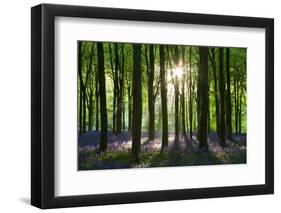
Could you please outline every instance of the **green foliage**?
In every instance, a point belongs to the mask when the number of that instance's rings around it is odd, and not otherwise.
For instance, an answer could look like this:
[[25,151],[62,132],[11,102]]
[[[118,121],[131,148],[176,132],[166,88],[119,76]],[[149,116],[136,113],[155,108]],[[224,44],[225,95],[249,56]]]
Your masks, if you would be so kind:
[[[247,87],[246,64],[246,49],[240,48],[230,48],[231,78],[232,115],[232,126],[235,127],[235,110],[238,110],[239,106],[234,104],[235,89],[234,82],[235,78],[237,82],[238,100],[241,96],[241,132],[247,132],[247,114],[246,110],[247,106],[246,101]],[[114,43],[104,43],[105,70],[106,78],[106,93],[109,130],[113,128],[113,101],[114,85],[113,81],[114,77],[114,72],[111,67],[110,58],[110,52],[109,45],[111,45],[112,51],[112,58],[114,61]],[[132,82],[132,71],[133,67],[132,52],[132,45],[124,43],[118,45],[119,60],[121,60],[121,47],[123,44],[124,52],[124,89],[123,98],[125,110],[125,126],[128,130],[128,86],[131,86]],[[90,57],[93,57],[92,65],[86,86],[89,87],[95,84],[95,72],[97,72],[97,63],[96,50],[95,46],[92,56],[91,53],[91,49],[95,42],[83,41],[82,44],[82,58],[80,59],[82,66],[82,78],[85,83],[86,80]],[[147,65],[147,53],[148,45],[143,44],[142,47],[142,68],[142,94],[143,106],[142,127],[143,131],[147,131],[148,127],[148,120],[149,116],[148,111],[148,94],[147,90],[148,86]],[[171,68],[167,61],[166,67],[167,71],[168,107],[168,127],[169,131],[174,131],[174,91],[172,79],[173,78]],[[214,87],[214,78],[212,74],[211,62],[209,60],[209,83],[210,115],[210,125],[211,131],[216,131],[216,115]],[[192,47],[192,81],[196,87],[193,90],[192,97],[195,101],[193,103],[193,111],[196,112],[197,87],[198,75],[198,68],[199,58],[198,47]],[[157,132],[161,131],[161,104],[160,93],[158,93],[155,99],[155,126]],[[159,46],[155,45],[155,85],[154,90],[159,90],[159,57],[158,50]],[[188,92],[189,88],[188,82],[190,77],[188,77],[185,88],[187,98],[189,96]],[[80,99],[80,80],[78,77],[78,103]],[[88,108],[86,108],[86,125],[88,125]],[[189,64],[189,57],[186,53],[185,64]],[[216,58],[218,64],[218,48],[215,48]],[[188,53],[189,46],[184,46],[187,50],[184,52]],[[171,66],[175,66],[173,60],[171,60]],[[92,109],[94,117],[96,108]],[[188,125],[188,112],[187,114],[186,122]],[[189,103],[186,97],[186,107]],[[93,101],[95,101],[97,97],[93,96]],[[78,110],[80,109],[80,105],[78,105]],[[185,68],[185,72],[189,71]],[[192,116],[196,119],[196,115]],[[168,55],[166,60],[169,60]],[[197,126],[193,129],[196,130]]]

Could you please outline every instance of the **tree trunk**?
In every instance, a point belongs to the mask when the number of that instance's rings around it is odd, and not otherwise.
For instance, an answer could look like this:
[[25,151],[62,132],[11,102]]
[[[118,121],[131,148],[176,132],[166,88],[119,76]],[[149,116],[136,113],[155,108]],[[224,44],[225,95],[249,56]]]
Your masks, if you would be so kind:
[[122,98],[120,94],[122,92],[120,88],[121,84],[120,85],[121,77],[121,68],[119,60],[118,44],[115,43],[115,78],[116,96],[116,132],[115,130],[116,135],[120,134],[121,133],[122,123],[122,103],[121,98]]
[[121,49],[121,54],[122,64],[121,71],[122,69],[121,82],[121,91],[120,95],[121,93],[122,114],[122,130],[125,131],[125,105],[124,96],[125,92],[124,87],[124,83],[125,67],[125,61],[124,48],[124,44],[122,44]]
[[113,62],[113,57],[112,48],[110,43],[108,43],[109,51],[110,67],[111,67],[113,83],[113,106],[112,110],[113,114],[112,119],[112,132],[115,132],[116,130],[115,123],[116,125],[115,116],[116,100],[116,89],[115,74]]
[[193,120],[193,109],[192,92],[192,47],[189,47],[189,119],[190,127],[189,125],[190,129],[190,138],[192,141],[192,136],[193,124],[192,126]]
[[92,130],[93,126],[93,88],[90,89],[89,97],[89,101],[88,114],[88,131]]
[[132,108],[131,104],[132,106],[131,93],[131,88],[128,84],[127,90],[128,96],[128,131],[131,131],[131,118]]
[[83,109],[82,111],[83,107],[83,91],[82,87],[83,87],[81,83],[81,80],[80,82],[80,92],[79,90],[80,95],[79,98],[80,96],[79,103],[79,135],[82,135],[83,133],[83,124],[82,117]]
[[237,75],[236,71],[237,72],[235,68],[234,79],[234,100],[235,116],[235,133],[238,134],[238,101],[237,86]]
[[207,102],[207,108],[208,106],[207,111],[207,131],[209,135],[211,131],[210,116],[210,103],[209,88],[209,81],[208,83],[208,87]]
[[231,81],[230,72],[230,50],[228,47],[226,50],[226,68],[227,86],[227,95],[226,99],[227,103],[226,122],[227,132],[227,137],[230,141],[232,138],[232,112],[231,95],[231,90],[230,85]]
[[132,123],[132,149],[133,159],[135,163],[139,163],[139,156],[141,144],[141,139],[142,117],[142,91],[141,70],[141,45],[139,44],[133,44],[133,90],[132,88],[133,96],[133,102]]
[[86,131],[86,89],[84,86],[83,95],[83,119],[82,117],[83,121],[82,132],[85,133]]
[[96,114],[95,119],[96,117],[95,123],[96,127],[95,128],[96,131],[99,131],[99,73],[97,72],[95,72],[95,102],[96,106],[95,109],[96,107],[95,111],[96,109],[95,114]]
[[166,82],[165,75],[166,77],[165,70],[165,57],[164,46],[162,45],[161,44],[159,49],[160,59],[160,79],[161,97],[162,115],[162,142],[161,151],[163,152],[167,149],[168,145],[168,122],[167,103],[167,95]]
[[[182,118],[182,132],[185,137],[186,133],[186,125],[185,118],[186,120],[185,111],[185,75],[186,75],[184,71],[183,72],[182,77],[181,81],[182,79],[181,92],[181,110],[182,114],[181,112]],[[185,68],[185,50],[183,46],[182,48],[182,66],[184,70]]]
[[118,78],[119,78],[119,82],[118,89],[119,87],[119,92],[117,96],[117,134],[120,134],[122,131],[122,116],[124,104],[123,98],[124,80],[124,65],[125,61],[124,56],[124,44],[121,44],[121,59],[119,62],[119,68],[120,74]]
[[[175,141],[176,143],[179,139],[179,81],[177,75],[174,77],[174,81],[175,97],[175,116],[174,114],[175,118]],[[179,65],[179,50],[178,46],[175,46],[174,49],[174,58],[175,66],[178,67]]]
[[216,111],[216,131],[218,135],[220,131],[220,129],[219,131],[220,115],[220,110],[218,94],[217,77],[217,70],[216,61],[215,48],[211,48],[211,53],[210,57],[212,65],[213,76],[214,80],[214,91]]
[[82,119],[82,111],[83,105],[82,107],[83,103],[82,101],[83,97],[83,87],[82,70],[82,42],[79,42],[79,61],[78,59],[79,67],[78,73],[79,75],[79,135],[82,135],[82,130],[83,126]]
[[155,119],[155,115],[154,90],[154,50],[154,45],[149,45],[149,60],[148,79],[148,101],[149,119],[149,140],[154,140]]
[[200,68],[200,76],[201,74],[200,81],[201,97],[198,97],[201,99],[200,104],[200,119],[199,117],[200,122],[199,143],[199,147],[201,151],[208,151],[207,132],[207,120],[208,100],[208,48],[206,47],[199,47],[200,65],[199,70]]
[[241,134],[242,130],[242,91],[240,92],[239,101],[239,134]]
[[225,92],[224,94],[225,88],[224,71],[223,63],[224,61],[223,57],[224,53],[223,54],[224,50],[223,48],[219,48],[219,75],[220,83],[219,81],[220,93],[220,143],[221,147],[225,147],[226,144],[225,139]]
[[200,137],[200,131],[201,131],[200,129],[201,127],[200,123],[201,119],[200,121],[201,115],[201,96],[202,98],[201,89],[201,83],[199,83],[203,80],[201,80],[202,76],[202,72],[201,74],[202,69],[200,69],[200,63],[201,62],[197,63],[198,69],[197,87],[197,101],[196,99],[197,107],[196,105],[197,113],[197,139],[201,138]]
[[98,68],[99,78],[100,106],[101,127],[100,142],[100,151],[104,152],[107,148],[107,114],[106,95],[106,85],[105,81],[104,62],[104,54],[103,43],[98,42],[97,45]]
[[122,130],[125,131],[126,122],[125,117],[125,112],[126,114],[125,107],[124,96],[125,94],[123,93],[125,93],[123,88],[122,102],[122,110],[123,108],[122,115]]

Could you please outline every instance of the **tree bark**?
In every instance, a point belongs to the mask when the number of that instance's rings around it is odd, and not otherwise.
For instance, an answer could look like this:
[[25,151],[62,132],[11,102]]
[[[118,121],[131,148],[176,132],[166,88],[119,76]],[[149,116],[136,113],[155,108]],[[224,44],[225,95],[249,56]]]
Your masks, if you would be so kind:
[[82,121],[83,119],[82,132],[85,133],[86,131],[86,89],[85,87],[87,86],[85,86],[83,92],[83,97],[82,95],[83,99],[83,114]]
[[106,151],[107,147],[107,114],[106,95],[106,85],[105,81],[104,62],[104,54],[103,43],[98,42],[97,45],[98,68],[99,78],[100,106],[101,127],[100,143],[100,147],[99,148],[102,152]]
[[200,131],[201,126],[200,123],[201,119],[200,121],[201,115],[201,96],[202,98],[201,89],[201,85],[202,87],[201,83],[202,79],[201,81],[202,75],[202,69],[200,69],[200,60],[198,64],[197,62],[198,69],[197,86],[197,101],[196,99],[197,107],[196,105],[197,113],[197,139],[201,138],[200,137],[200,136],[201,129]]
[[220,131],[220,129],[219,131],[220,115],[220,110],[218,94],[217,77],[217,68],[216,61],[215,48],[211,48],[210,53],[210,57],[212,65],[213,76],[214,80],[214,91],[216,111],[216,131],[218,135]]
[[237,89],[238,91],[237,86],[237,71],[235,68],[234,79],[234,102],[235,106],[234,104],[235,112],[235,133],[238,134],[238,94]]
[[89,96],[88,113],[88,131],[92,130],[93,126],[93,87],[92,89],[93,85],[92,84],[94,83],[91,83],[91,86],[90,91],[88,96]]
[[[174,78],[175,100],[175,118],[175,141],[176,143],[179,139],[179,85],[178,78],[176,75]],[[178,46],[175,46],[174,49],[174,58],[175,66],[178,67],[179,65],[179,50]]]
[[96,109],[95,114],[96,114],[95,119],[96,117],[95,123],[95,127],[96,125],[95,130],[98,131],[99,131],[99,73],[97,72],[95,72],[95,102],[96,106],[95,109],[96,107],[95,111]]
[[130,87],[128,82],[127,92],[128,94],[127,93],[128,97],[128,131],[131,131],[131,120],[132,108],[131,104],[132,106],[131,93],[131,85]]
[[193,111],[192,90],[192,47],[189,47],[189,116],[190,138],[192,141],[192,136],[193,124],[192,126],[193,120]]
[[240,135],[242,132],[242,100],[243,92],[241,89],[239,97],[239,131],[238,129]]
[[154,140],[155,118],[155,106],[154,99],[154,45],[149,45],[149,60],[148,79],[148,101],[149,119],[149,140]]
[[232,138],[232,112],[231,95],[231,90],[230,86],[231,81],[230,72],[230,50],[228,47],[226,50],[226,68],[227,86],[227,95],[226,100],[227,102],[226,107],[227,105],[226,120],[227,133],[227,137],[230,141]]
[[121,57],[119,64],[120,68],[119,69],[120,73],[119,78],[119,86],[118,84],[119,92],[117,98],[117,132],[119,135],[122,131],[123,124],[122,122],[122,118],[124,103],[123,98],[124,80],[124,69],[125,65],[124,50],[124,44],[121,44],[121,52],[120,59]]
[[224,64],[224,59],[223,54],[224,56],[224,50],[223,48],[219,48],[219,75],[220,83],[219,81],[220,93],[220,146],[224,148],[226,144],[225,139],[225,92],[225,86],[224,73],[224,69],[223,62]]
[[133,86],[132,90],[133,94],[133,102],[132,123],[132,146],[133,162],[138,163],[140,159],[139,158],[140,149],[141,145],[141,138],[142,116],[142,94],[141,67],[141,45],[139,44],[133,44]]
[[199,143],[199,147],[201,151],[208,151],[207,132],[207,120],[208,100],[208,48],[206,47],[199,47],[200,65],[199,70],[200,68],[200,76],[201,74],[200,81],[201,97],[198,97],[201,99],[200,104],[200,119],[199,117],[200,122]]
[[115,121],[116,117],[115,113],[116,103],[116,87],[115,76],[115,72],[113,62],[113,57],[112,48],[110,43],[108,43],[109,51],[110,67],[111,67],[113,83],[113,106],[112,110],[113,114],[112,119],[112,132],[115,132],[116,130],[115,124],[117,123]]
[[121,117],[122,115],[122,105],[120,92],[121,94],[120,86],[121,72],[120,68],[121,68],[119,60],[119,54],[118,50],[119,48],[118,44],[115,43],[114,45],[115,47],[115,79],[116,97],[116,129],[115,134],[117,135],[121,133],[122,123]]
[[82,101],[83,97],[83,86],[82,71],[83,67],[82,66],[82,44],[84,43],[80,42],[79,43],[79,61],[78,59],[79,67],[78,73],[79,77],[79,135],[82,135],[82,130],[83,126],[82,119],[82,111],[83,105],[82,107],[83,103]]
[[[186,120],[185,111],[185,77],[186,75],[184,70],[182,76],[182,77],[181,81],[182,79],[181,85],[182,83],[181,92],[181,110],[182,114],[181,112],[182,120],[182,132],[185,137],[186,133],[186,125],[185,118]],[[185,71],[185,50],[183,46],[182,48],[182,66]]]
[[160,59],[160,87],[161,97],[162,115],[162,140],[161,151],[163,152],[167,149],[168,145],[168,122],[167,103],[167,95],[166,82],[165,75],[166,77],[165,70],[165,55],[164,46],[162,45],[161,44],[159,49]]

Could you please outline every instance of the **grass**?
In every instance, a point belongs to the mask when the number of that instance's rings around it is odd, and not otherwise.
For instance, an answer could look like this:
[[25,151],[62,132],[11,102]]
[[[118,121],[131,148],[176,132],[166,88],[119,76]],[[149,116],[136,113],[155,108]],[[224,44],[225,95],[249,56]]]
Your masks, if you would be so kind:
[[201,152],[196,152],[189,154],[183,151],[178,150],[174,150],[164,154],[162,154],[158,151],[143,153],[141,153],[140,158],[140,163],[136,165],[133,163],[132,158],[130,151],[109,151],[105,153],[99,154],[94,151],[84,150],[79,152],[79,170],[86,170],[109,169],[132,168],[162,167],[177,166],[211,165],[228,164],[239,164],[246,163],[246,150],[237,152],[228,152],[224,151],[218,152],[211,152],[207,153]]

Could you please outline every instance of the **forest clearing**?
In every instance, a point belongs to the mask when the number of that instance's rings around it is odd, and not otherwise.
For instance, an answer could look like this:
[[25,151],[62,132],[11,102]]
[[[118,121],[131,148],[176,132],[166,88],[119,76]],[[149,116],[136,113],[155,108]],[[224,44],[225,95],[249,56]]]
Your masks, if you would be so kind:
[[241,48],[146,44],[137,44],[79,41],[78,46],[78,164],[78,170],[160,167],[230,164],[241,164],[246,163],[247,107],[247,88],[246,61],[247,49]]

